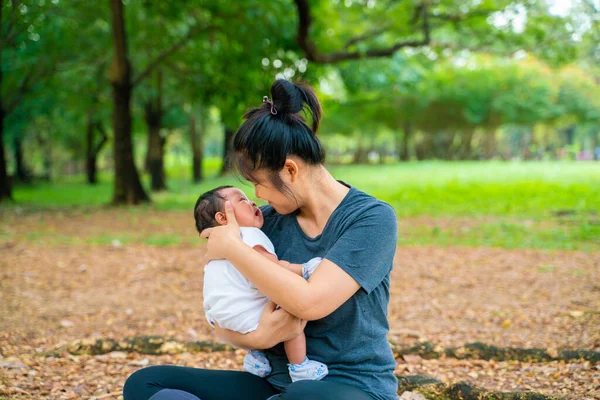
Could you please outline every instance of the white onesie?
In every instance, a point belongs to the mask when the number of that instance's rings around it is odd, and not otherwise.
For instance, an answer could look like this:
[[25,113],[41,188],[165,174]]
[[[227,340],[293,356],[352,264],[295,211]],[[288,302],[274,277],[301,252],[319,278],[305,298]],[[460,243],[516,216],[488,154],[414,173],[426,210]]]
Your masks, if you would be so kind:
[[[205,267],[203,292],[204,296],[204,308],[207,320],[212,326],[216,322],[221,327],[244,334],[256,330],[263,310],[270,300],[264,295],[249,281],[227,260],[212,260]],[[263,247],[270,253],[275,255],[274,246],[265,234],[259,228],[245,227],[240,227],[242,241],[251,247],[259,245]]]

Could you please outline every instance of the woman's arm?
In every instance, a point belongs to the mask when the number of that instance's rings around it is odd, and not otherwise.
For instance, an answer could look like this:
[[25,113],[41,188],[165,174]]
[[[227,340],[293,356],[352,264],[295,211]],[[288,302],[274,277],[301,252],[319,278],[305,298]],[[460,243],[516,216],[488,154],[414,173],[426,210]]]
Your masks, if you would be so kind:
[[227,258],[236,268],[266,296],[281,307],[297,317],[306,320],[315,320],[325,317],[334,311],[360,289],[360,285],[348,274],[338,266],[327,259],[324,259],[308,281],[288,270],[283,268],[278,268],[278,264],[268,260],[241,242],[230,247]]
[[279,265],[291,271],[297,275],[303,276],[302,268],[302,264],[292,264],[286,261],[282,260],[278,260],[276,256],[269,252],[262,246],[254,246],[253,249],[264,256],[269,260],[275,262]]
[[298,318],[305,320],[314,320],[322,318],[334,311],[354,294],[360,287],[356,280],[337,265],[328,260],[323,260],[315,272],[308,281],[288,270],[281,268],[274,262],[267,259],[247,245],[240,239],[239,228],[230,204],[226,202],[227,225],[208,229],[202,232],[201,236],[209,239],[206,260],[226,258],[251,282],[264,294],[271,300]]
[[271,302],[264,309],[260,319],[258,327],[255,331],[245,334],[222,328],[215,322],[215,330],[217,335],[220,339],[237,347],[248,349],[267,349],[272,347],[279,343],[292,339],[299,335],[304,329],[306,322],[299,319],[282,309],[276,309],[275,303]]

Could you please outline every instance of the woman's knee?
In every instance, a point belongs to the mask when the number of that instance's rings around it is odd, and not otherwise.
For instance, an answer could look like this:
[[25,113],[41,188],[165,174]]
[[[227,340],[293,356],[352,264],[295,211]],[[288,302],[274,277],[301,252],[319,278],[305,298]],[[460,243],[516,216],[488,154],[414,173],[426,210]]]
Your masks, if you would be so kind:
[[162,389],[151,397],[149,400],[200,400],[198,397],[190,393],[181,390],[173,389]]
[[[144,393],[151,384],[153,381],[153,377],[157,375],[157,371],[162,367],[159,366],[151,366],[138,370],[129,376],[126,381],[123,388],[123,394],[124,400],[132,400],[143,399]],[[144,398],[146,399],[150,397],[149,396]]]

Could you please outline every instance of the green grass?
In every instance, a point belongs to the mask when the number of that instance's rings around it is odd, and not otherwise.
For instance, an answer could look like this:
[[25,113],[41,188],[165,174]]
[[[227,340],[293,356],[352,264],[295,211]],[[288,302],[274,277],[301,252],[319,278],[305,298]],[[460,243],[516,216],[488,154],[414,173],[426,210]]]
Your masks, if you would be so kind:
[[[600,163],[549,162],[415,162],[391,165],[333,166],[329,168],[333,175],[391,204],[395,209],[400,220],[401,229],[399,243],[411,245],[437,245],[496,246],[510,248],[534,248],[600,250]],[[110,202],[112,191],[111,176],[101,175],[99,184],[93,186],[85,185],[83,175],[53,183],[39,183],[29,186],[17,186],[14,191],[15,203],[6,207],[41,209],[82,207],[91,208],[103,207]],[[199,194],[218,185],[231,184],[240,187],[252,197],[253,189],[234,177],[221,178],[216,176],[220,166],[219,160],[207,160],[205,167],[209,178],[199,184],[193,184],[189,178],[189,167],[176,166],[167,170],[169,191],[152,194],[152,204],[137,207],[123,208],[123,212],[136,215],[143,214],[150,210],[177,210],[190,211]],[[403,220],[423,216],[444,220],[461,218],[475,221],[475,225],[467,229],[460,226],[460,222],[444,227],[419,225],[403,227]],[[124,242],[141,242],[154,245],[171,245],[187,242],[183,239],[156,236],[141,238],[123,238]],[[102,237],[92,240],[104,244]],[[146,177],[143,184],[148,187]]]
[[435,245],[440,246],[459,245],[473,247],[499,247],[513,249],[521,249],[532,248],[595,251],[600,251],[600,224],[591,224],[583,219],[579,225],[565,226],[556,222],[544,227],[537,223],[533,224],[517,220],[499,219],[498,221],[482,223],[474,228],[467,229],[460,227],[460,224],[448,228],[416,226],[411,226],[405,231],[400,231],[398,243],[406,245]]
[[444,162],[431,162],[384,166],[341,167],[332,169],[337,175],[373,195],[390,203],[396,210],[399,216],[427,215],[432,216],[492,216],[544,217],[561,210],[571,210],[576,213],[600,212],[600,163],[529,163],[473,162],[450,163]]

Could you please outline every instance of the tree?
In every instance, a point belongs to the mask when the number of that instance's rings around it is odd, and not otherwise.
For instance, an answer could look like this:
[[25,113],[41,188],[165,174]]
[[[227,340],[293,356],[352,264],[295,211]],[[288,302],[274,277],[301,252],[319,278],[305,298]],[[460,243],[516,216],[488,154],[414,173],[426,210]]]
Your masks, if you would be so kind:
[[[0,148],[0,188],[0,199],[10,195],[4,145],[6,141],[12,141],[15,154],[17,175],[26,175],[25,166],[25,154],[22,149],[29,126],[41,116],[50,114],[53,103],[60,95],[44,88],[54,85],[71,60],[76,60],[76,50],[70,41],[64,39],[74,37],[73,32],[78,29],[73,17],[76,7],[67,8],[53,2],[25,1],[15,0],[1,4],[2,34],[0,45],[2,68],[0,82],[1,91],[0,110]],[[49,53],[43,49],[53,49]]]
[[[135,204],[150,200],[141,185],[138,173],[133,160],[133,153],[131,131],[131,99],[134,88],[154,71],[158,66],[184,46],[197,31],[194,29],[199,21],[194,17],[183,28],[185,33],[177,32],[180,36],[165,49],[149,61],[145,69],[136,77],[132,79],[132,69],[127,48],[127,39],[124,18],[123,3],[119,0],[111,0],[112,24],[114,51],[114,57],[111,69],[111,84],[113,88],[113,119],[114,141],[115,174],[113,204]],[[186,10],[182,7],[160,3],[169,11],[181,16]]]
[[147,153],[148,167],[151,177],[151,190],[158,191],[166,189],[166,185],[164,167],[164,149],[166,142],[166,137],[161,136],[162,119],[164,114],[163,103],[163,86],[162,71],[157,70],[156,75],[156,95],[149,99],[144,106],[144,114],[148,132],[148,151]]
[[[198,132],[197,121],[196,117],[192,114],[189,118],[189,127],[190,143],[192,150],[192,176],[193,182],[197,183],[203,180],[203,130],[201,127],[200,132]],[[202,121],[200,126],[202,127]]]
[[186,50],[167,62],[167,66],[181,82],[178,86],[178,92],[185,96],[190,104],[202,105],[205,110],[209,106],[219,107],[223,129],[223,167],[221,173],[226,175],[230,170],[231,139],[242,120],[242,115],[253,105],[258,106],[262,101],[262,96],[267,94],[277,72],[284,68],[283,62],[279,67],[274,67],[272,63],[264,64],[265,60],[284,59],[288,52],[283,49],[295,46],[293,26],[289,20],[291,9],[289,4],[282,2],[267,3],[254,1],[232,4],[215,2],[210,9],[212,14],[211,24],[215,29],[206,40],[196,40],[189,43]]
[[[17,160],[22,161],[22,154],[20,148],[21,139],[18,133],[8,125],[8,120],[19,108],[23,104],[24,100],[34,92],[41,81],[55,72],[57,65],[56,57],[50,56],[42,58],[38,49],[43,45],[56,46],[57,50],[62,48],[61,44],[55,40],[61,32],[56,23],[52,21],[46,21],[43,25],[44,14],[54,9],[54,5],[40,5],[39,3],[15,1],[5,2],[0,6],[0,18],[2,26],[2,35],[0,39],[0,63],[2,67],[0,71],[0,201],[5,198],[11,198],[11,186],[7,172],[5,144],[7,132],[12,133],[12,140],[15,146]],[[24,172],[21,164],[19,164],[17,170]]]
[[307,0],[295,0],[298,19],[297,43],[307,59],[316,63],[333,64],[345,61],[371,58],[388,57],[401,49],[432,48],[438,50],[467,50],[508,55],[518,50],[524,50],[548,60],[563,62],[574,57],[575,42],[565,23],[570,22],[572,18],[553,15],[545,2],[498,0],[487,0],[467,5],[453,0],[444,0],[433,3],[424,1],[408,2],[370,2],[328,2],[314,3]]
[[[96,184],[97,180],[97,161],[99,153],[108,141],[108,137],[101,118],[98,118],[102,85],[104,80],[102,79],[105,69],[105,64],[103,63],[98,66],[95,79],[96,87],[93,91],[91,102],[88,111],[86,121],[86,170],[87,180],[89,184]],[[96,140],[96,132],[100,133],[100,141]]]
[[[332,103],[325,104],[331,117],[324,121],[324,126],[336,131],[345,130],[349,133],[356,129],[366,130],[384,126],[402,133],[399,139],[409,138],[414,130],[424,133],[417,149],[417,158],[468,158],[473,157],[471,143],[476,130],[485,132],[484,155],[489,158],[495,155],[495,132],[501,126],[512,126],[511,130],[520,134],[523,148],[528,148],[532,128],[537,124],[589,123],[598,120],[600,109],[598,88],[583,70],[571,66],[557,71],[531,57],[518,61],[485,55],[441,58],[428,64],[410,56],[395,55],[388,59],[367,60],[338,67],[344,86],[343,94]],[[408,149],[408,143],[399,143],[397,147],[402,157],[407,158],[402,149]]]
[[121,0],[111,0],[112,25],[114,52],[114,57],[111,67],[110,79],[113,90],[113,118],[115,175],[113,200],[114,204],[124,203],[129,204],[135,204],[149,200],[141,184],[133,158],[131,131],[131,97],[132,89],[131,68],[128,56],[123,9],[123,4]]

